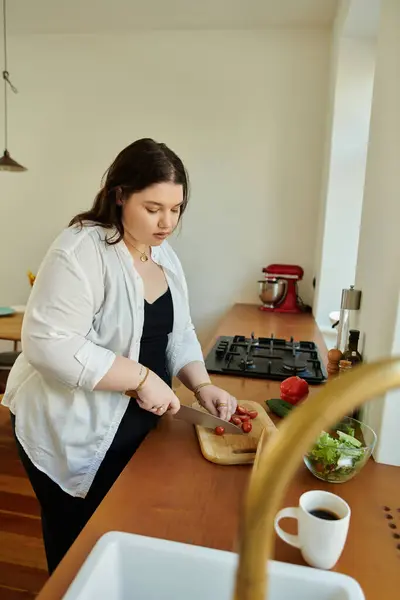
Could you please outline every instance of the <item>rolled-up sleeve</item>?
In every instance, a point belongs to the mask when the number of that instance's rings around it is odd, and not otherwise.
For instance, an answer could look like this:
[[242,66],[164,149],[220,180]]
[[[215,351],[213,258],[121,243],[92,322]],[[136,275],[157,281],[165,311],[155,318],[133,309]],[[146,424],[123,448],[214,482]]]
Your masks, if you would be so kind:
[[175,377],[186,365],[192,362],[204,361],[202,350],[193,325],[190,320],[186,329],[183,333],[182,336],[174,345],[171,352],[170,367],[171,375]]
[[86,338],[92,327],[96,306],[94,295],[85,272],[74,254],[57,249],[50,250],[43,263],[32,290],[23,323],[22,334],[22,350],[29,363],[46,377],[52,377],[70,387],[80,387],[92,391],[112,366],[116,355],[106,348],[97,345]]

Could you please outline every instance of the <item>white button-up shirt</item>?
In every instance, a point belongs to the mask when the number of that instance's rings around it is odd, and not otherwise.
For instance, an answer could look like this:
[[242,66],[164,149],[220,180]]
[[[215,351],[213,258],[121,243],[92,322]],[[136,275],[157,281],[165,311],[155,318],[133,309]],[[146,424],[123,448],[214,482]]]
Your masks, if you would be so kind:
[[[3,402],[16,415],[16,435],[31,461],[71,495],[84,498],[113,439],[130,400],[121,392],[95,391],[95,387],[111,367],[117,354],[138,361],[144,318],[144,284],[134,267],[134,262],[123,240],[115,245],[105,244],[104,237],[111,232],[98,226],[71,227],[63,231],[50,248],[40,268],[28,302],[22,328],[22,351],[10,373]],[[174,311],[174,322],[167,346],[167,364],[171,376],[175,376],[187,363],[204,360],[190,316],[187,287],[181,264],[171,247],[165,241],[161,246],[152,248],[152,259],[163,268],[172,296]]]

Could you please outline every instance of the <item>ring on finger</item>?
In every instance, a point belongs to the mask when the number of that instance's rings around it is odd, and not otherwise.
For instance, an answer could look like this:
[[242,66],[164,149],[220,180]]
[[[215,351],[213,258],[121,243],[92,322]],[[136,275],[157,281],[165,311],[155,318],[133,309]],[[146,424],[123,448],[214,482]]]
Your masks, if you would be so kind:
[[218,402],[217,407],[226,407],[229,405],[226,403],[219,403]]

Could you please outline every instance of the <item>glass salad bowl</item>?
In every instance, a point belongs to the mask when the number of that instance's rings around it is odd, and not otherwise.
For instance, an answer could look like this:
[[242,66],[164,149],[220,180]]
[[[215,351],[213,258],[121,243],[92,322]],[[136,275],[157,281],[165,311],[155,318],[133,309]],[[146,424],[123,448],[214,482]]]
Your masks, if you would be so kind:
[[304,457],[304,462],[313,475],[324,481],[332,483],[343,483],[353,478],[363,467],[373,452],[377,439],[375,432],[367,425],[353,418],[346,417],[328,432],[322,432],[314,445]]

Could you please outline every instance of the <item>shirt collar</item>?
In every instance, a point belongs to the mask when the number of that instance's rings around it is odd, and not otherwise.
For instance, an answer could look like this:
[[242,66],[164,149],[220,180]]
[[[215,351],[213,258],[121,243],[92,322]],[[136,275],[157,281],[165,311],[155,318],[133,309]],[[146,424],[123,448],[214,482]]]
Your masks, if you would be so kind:
[[167,251],[168,246],[168,242],[164,241],[160,246],[151,246],[151,254],[153,261],[164,269],[168,270],[177,275],[177,270],[174,264],[171,260]]

